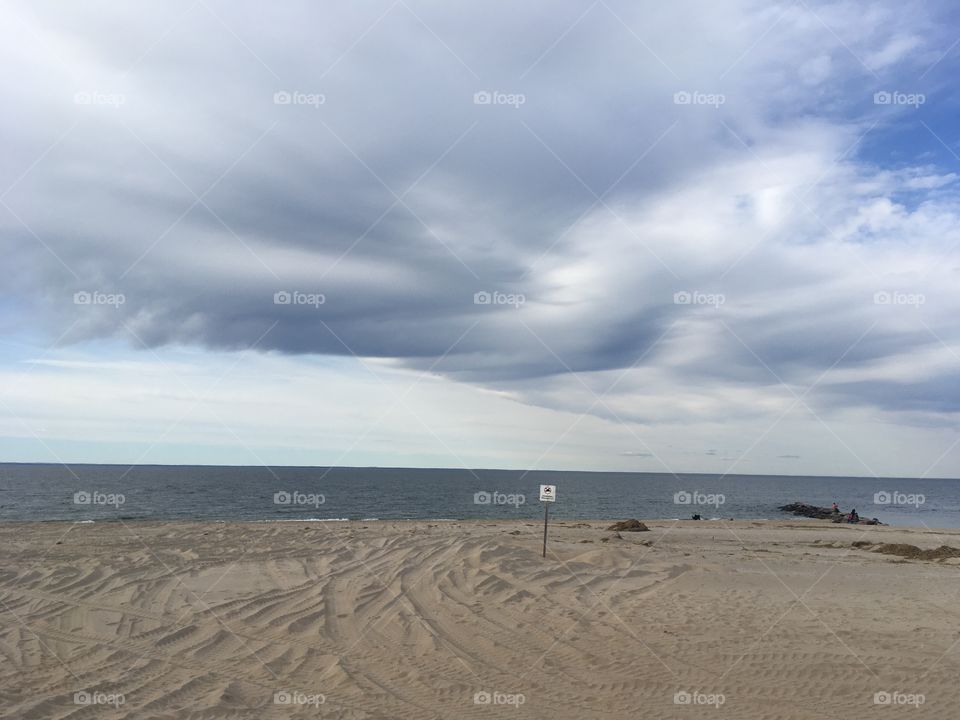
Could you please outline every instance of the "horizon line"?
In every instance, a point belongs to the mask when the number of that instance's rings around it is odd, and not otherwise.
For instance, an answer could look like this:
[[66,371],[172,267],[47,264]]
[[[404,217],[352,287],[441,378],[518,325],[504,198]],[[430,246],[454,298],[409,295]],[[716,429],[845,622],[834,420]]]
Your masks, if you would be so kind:
[[238,464],[184,463],[146,463],[84,462],[12,461],[0,461],[0,466],[6,465],[101,466],[135,468],[140,467],[201,468],[320,469],[385,470],[396,470],[484,472],[565,473],[596,474],[636,474],[674,476],[687,475],[697,475],[723,477],[775,477],[829,479],[882,480],[941,480],[956,481],[960,478],[949,477],[878,476],[795,474],[757,473],[730,473],[673,471],[613,470],[562,470],[548,469],[468,467],[436,467],[364,465],[360,466],[342,465],[300,465],[266,464],[250,465]]

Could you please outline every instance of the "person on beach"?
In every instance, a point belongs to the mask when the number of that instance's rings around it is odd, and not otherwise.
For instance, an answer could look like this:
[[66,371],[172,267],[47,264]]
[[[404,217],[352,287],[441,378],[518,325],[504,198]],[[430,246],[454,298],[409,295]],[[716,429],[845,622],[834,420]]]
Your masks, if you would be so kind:
[[839,514],[839,508],[837,503],[833,502],[832,506],[832,510],[834,514]]
[[859,517],[856,510],[852,509],[848,517],[848,523],[859,523]]

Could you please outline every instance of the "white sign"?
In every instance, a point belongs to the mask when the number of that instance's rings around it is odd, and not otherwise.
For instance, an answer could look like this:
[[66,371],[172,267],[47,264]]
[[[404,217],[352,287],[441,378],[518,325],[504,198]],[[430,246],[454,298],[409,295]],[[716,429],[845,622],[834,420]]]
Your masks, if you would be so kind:
[[540,485],[540,502],[554,502],[556,499],[556,485]]

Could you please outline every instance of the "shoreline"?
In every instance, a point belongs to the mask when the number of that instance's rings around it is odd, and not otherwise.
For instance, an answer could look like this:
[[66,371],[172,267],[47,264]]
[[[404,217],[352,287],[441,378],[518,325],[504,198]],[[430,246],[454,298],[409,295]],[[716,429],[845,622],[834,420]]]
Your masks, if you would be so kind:
[[[543,524],[538,517],[516,518],[279,518],[245,519],[124,517],[120,518],[25,520],[0,520],[0,528],[7,526],[94,525],[126,524],[139,525],[166,525],[217,524],[240,525],[276,524],[329,524],[333,525],[450,523],[487,525],[494,524]],[[651,527],[668,525],[686,528],[706,527],[731,528],[760,525],[772,527],[804,527],[830,529],[905,531],[929,533],[956,534],[960,539],[960,527],[892,524],[888,523],[878,525],[837,523],[827,520],[806,518],[794,516],[774,519],[766,518],[747,519],[743,518],[723,519],[658,518],[654,519],[636,518]],[[608,519],[588,518],[550,518],[550,527],[567,524],[610,525],[628,517]]]

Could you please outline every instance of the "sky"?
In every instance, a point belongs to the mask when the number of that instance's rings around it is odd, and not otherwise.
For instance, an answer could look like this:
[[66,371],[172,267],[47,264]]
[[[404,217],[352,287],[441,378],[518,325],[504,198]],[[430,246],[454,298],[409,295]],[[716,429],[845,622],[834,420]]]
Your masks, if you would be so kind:
[[960,13],[950,2],[639,2],[615,0],[464,4],[422,0],[333,3],[170,0],[132,4],[9,0],[0,10],[1,89],[6,110],[0,117],[0,461],[472,467],[960,478],[960,133],[959,126]]

